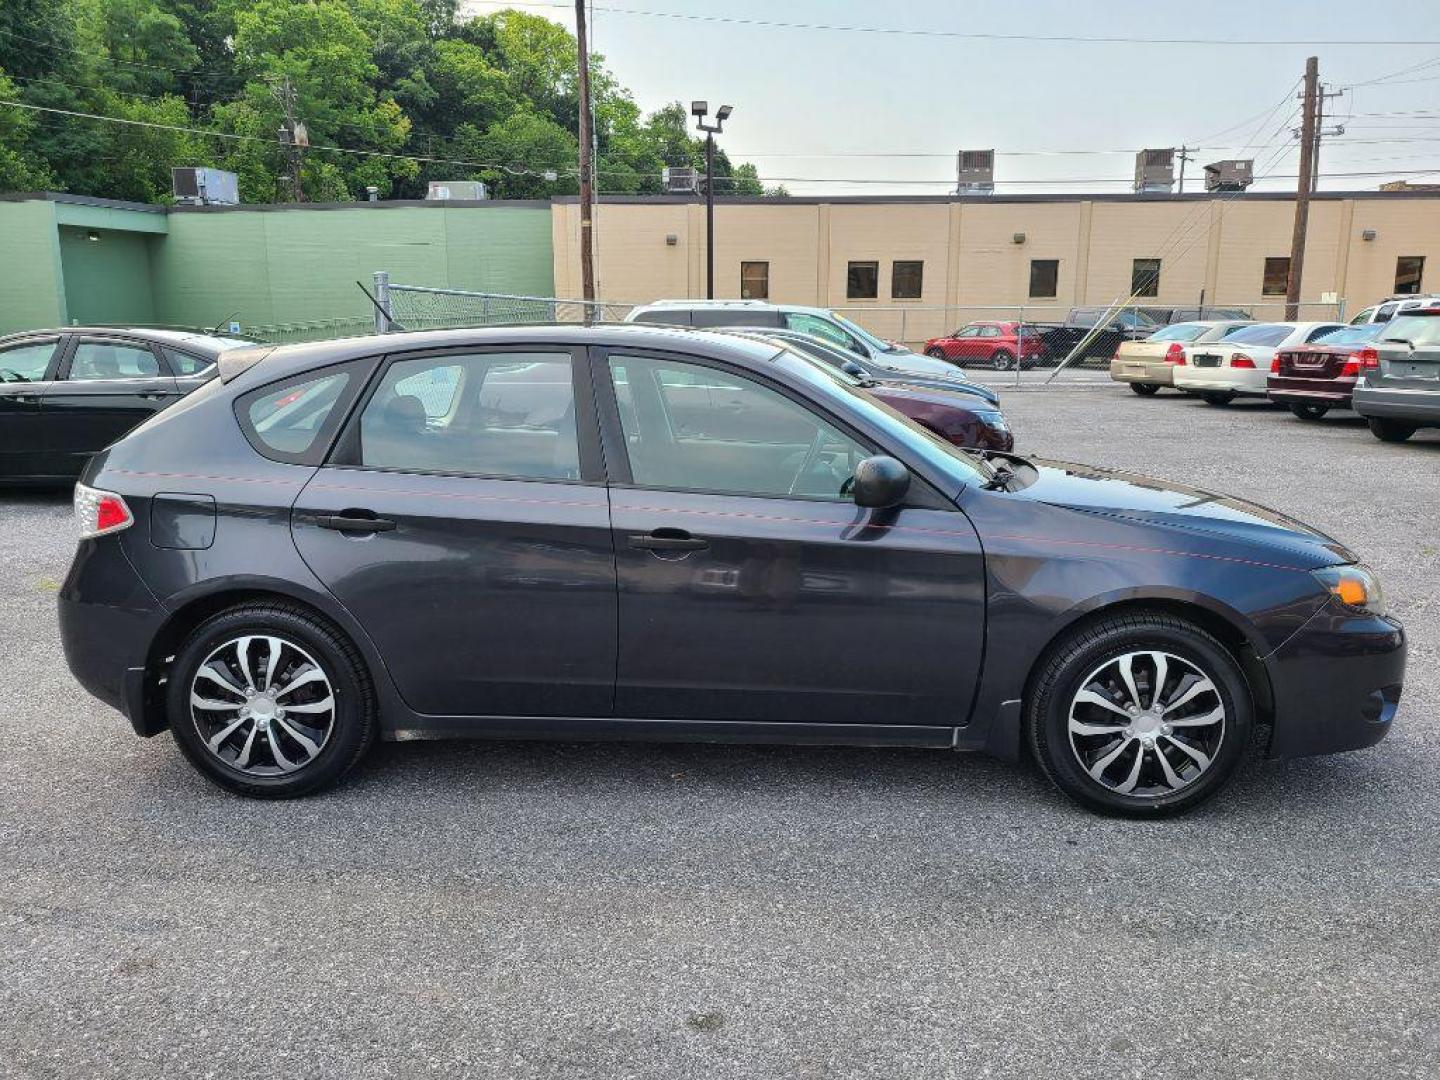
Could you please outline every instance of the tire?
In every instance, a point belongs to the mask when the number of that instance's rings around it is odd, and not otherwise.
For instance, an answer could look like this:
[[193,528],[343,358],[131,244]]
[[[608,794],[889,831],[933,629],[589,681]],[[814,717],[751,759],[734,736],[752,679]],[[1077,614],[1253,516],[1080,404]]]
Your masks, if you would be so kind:
[[1289,408],[1293,415],[1302,420],[1313,421],[1323,418],[1329,410],[1329,406],[1316,404],[1292,403]]
[[1220,391],[1207,391],[1200,394],[1203,401],[1208,404],[1214,406],[1221,407],[1229,405],[1236,395],[1232,392]]
[[[305,796],[335,783],[363,757],[378,736],[378,711],[369,672],[352,642],[302,607],[279,602],[242,605],[219,613],[197,628],[182,644],[169,673],[166,706],[171,730],[181,751],[203,775],[226,790],[253,798],[275,799]],[[281,681],[293,687],[265,693]],[[192,701],[213,702],[214,708],[195,706]],[[241,678],[242,657],[250,679]]]
[[1001,371],[1010,370],[1014,365],[1014,356],[1006,350],[1000,349],[993,353],[990,358],[992,369]]
[[[1049,650],[1041,662],[1026,703],[1026,729],[1032,753],[1044,774],[1070,797],[1096,813],[1151,819],[1184,812],[1212,797],[1228,782],[1246,752],[1253,721],[1253,704],[1246,679],[1231,653],[1207,631],[1173,615],[1144,612],[1103,617],[1076,630]],[[1155,704],[1151,688],[1159,667],[1153,657],[1165,653],[1165,674],[1159,703],[1176,727],[1156,727],[1170,721],[1149,711]],[[1129,655],[1131,676],[1140,699],[1133,715],[1125,703],[1130,696],[1120,670]],[[1079,697],[1086,689],[1115,703],[1115,711]],[[1085,730],[1072,733],[1072,721]]]
[[945,361],[949,359],[941,348],[936,347],[926,350],[926,355],[934,359]]
[[1384,442],[1399,443],[1407,440],[1417,431],[1417,426],[1390,419],[1375,417],[1368,417],[1367,421],[1370,430],[1374,436]]
[[1131,382],[1129,386],[1132,392],[1139,396],[1146,397],[1153,396],[1158,393],[1159,386],[1154,384]]

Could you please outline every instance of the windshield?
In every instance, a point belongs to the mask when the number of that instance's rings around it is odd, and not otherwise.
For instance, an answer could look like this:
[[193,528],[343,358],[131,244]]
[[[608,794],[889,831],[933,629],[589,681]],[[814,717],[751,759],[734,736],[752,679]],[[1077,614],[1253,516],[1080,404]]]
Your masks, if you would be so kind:
[[1226,343],[1247,344],[1263,346],[1271,346],[1281,344],[1296,328],[1290,324],[1256,324],[1246,327],[1242,327],[1227,335],[1223,339]]
[[846,405],[861,412],[893,441],[959,483],[984,483],[994,478],[995,472],[980,454],[957,447],[866,393],[854,380],[787,347],[774,358],[786,370],[803,378],[825,398],[844,395]]
[[1385,329],[1385,324],[1368,324],[1370,325],[1348,327],[1325,334],[1315,340],[1316,344],[1350,344],[1367,342],[1378,336],[1381,331]]
[[1191,342],[1198,340],[1209,328],[1205,323],[1177,323],[1166,327],[1149,336],[1146,340],[1151,341],[1168,341]]
[[887,343],[838,313],[832,311],[830,315],[839,324],[874,349],[886,353],[906,353],[910,351],[901,346]]
[[1380,327],[1379,342],[1405,341],[1416,346],[1429,346],[1440,345],[1440,316],[1426,316],[1406,314],[1397,317]]

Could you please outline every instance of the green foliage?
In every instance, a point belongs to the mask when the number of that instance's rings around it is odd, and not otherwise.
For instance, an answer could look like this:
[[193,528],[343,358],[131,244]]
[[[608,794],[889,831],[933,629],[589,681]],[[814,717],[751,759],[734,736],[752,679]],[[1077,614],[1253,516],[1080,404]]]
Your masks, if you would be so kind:
[[[277,134],[291,116],[305,125],[311,147],[301,153],[301,183],[308,201],[363,199],[370,184],[385,197],[421,198],[430,179],[484,179],[498,198],[543,198],[577,191],[578,76],[575,39],[563,26],[532,13],[510,10],[462,19],[458,0],[0,0],[0,99],[133,121],[124,125],[0,106],[0,189],[54,188],[107,197],[165,202],[172,165],[211,165],[236,171],[245,202],[289,199],[292,158]],[[703,165],[703,147],[679,102],[646,116],[597,56],[590,62],[599,191],[617,194],[659,194],[664,165]],[[716,154],[716,193],[750,195],[766,192],[752,165],[735,166],[721,151]]]

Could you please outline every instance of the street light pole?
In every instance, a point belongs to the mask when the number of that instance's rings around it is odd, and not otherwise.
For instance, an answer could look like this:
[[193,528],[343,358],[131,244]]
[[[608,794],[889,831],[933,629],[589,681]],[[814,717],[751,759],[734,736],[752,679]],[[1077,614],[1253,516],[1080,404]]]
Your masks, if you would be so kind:
[[722,131],[724,121],[732,114],[732,106],[722,105],[717,110],[714,124],[707,124],[704,119],[708,113],[708,103],[704,101],[692,101],[691,112],[696,117],[697,129],[706,133],[706,243],[707,265],[707,299],[714,299],[714,201],[715,175],[714,171],[715,135]]

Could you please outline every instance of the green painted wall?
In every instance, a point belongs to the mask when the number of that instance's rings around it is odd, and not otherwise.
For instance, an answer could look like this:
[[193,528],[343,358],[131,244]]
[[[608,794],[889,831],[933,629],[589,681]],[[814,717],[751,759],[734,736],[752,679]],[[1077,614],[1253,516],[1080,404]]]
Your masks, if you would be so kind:
[[381,207],[338,209],[175,212],[170,215],[168,238],[155,249],[154,268],[159,320],[166,323],[213,325],[232,317],[245,328],[329,321],[336,332],[353,332],[373,321],[373,308],[354,283],[358,280],[370,288],[375,270],[388,270],[393,281],[427,286],[546,295],[553,293],[550,213],[548,207]]
[[279,340],[366,331],[375,311],[354,283],[372,285],[374,271],[387,270],[396,283],[548,296],[554,289],[550,210],[547,204],[478,206],[367,204],[335,208],[191,210],[89,204],[61,196],[0,203],[0,332],[76,321],[213,326],[232,319]]
[[157,322],[157,316],[151,271],[151,249],[162,240],[149,234],[107,229],[89,229],[61,224],[59,228],[59,243],[68,320],[84,325],[141,325]]
[[42,201],[0,202],[0,333],[33,328],[59,325],[67,322],[59,246],[54,204]]

